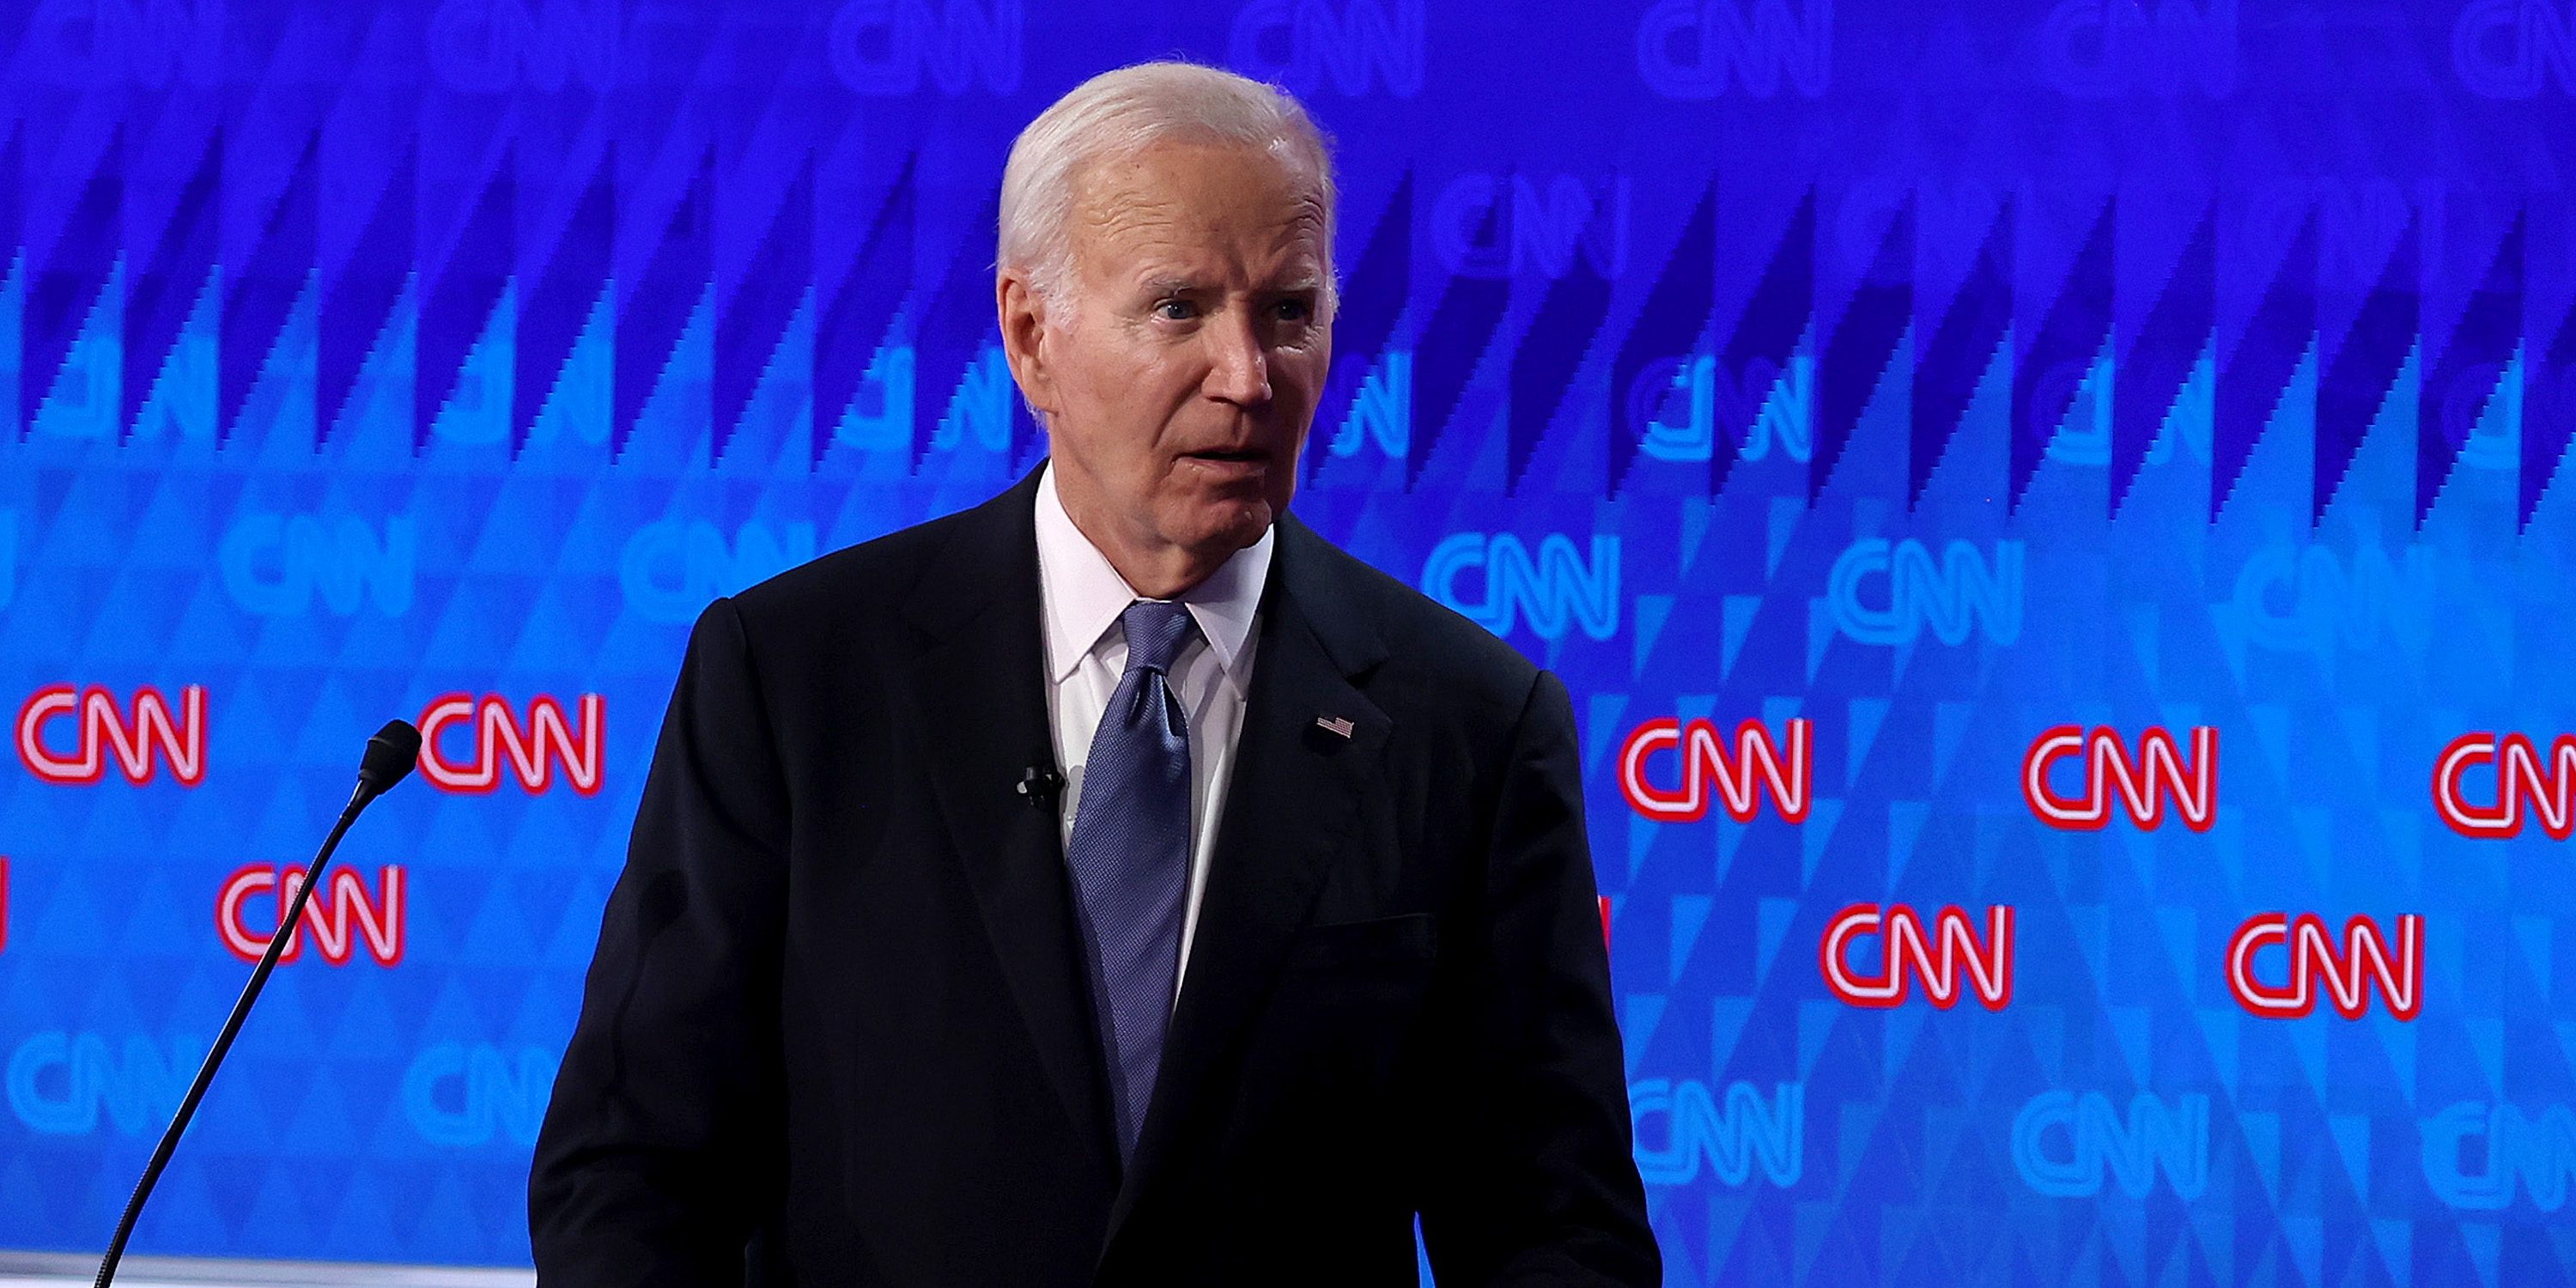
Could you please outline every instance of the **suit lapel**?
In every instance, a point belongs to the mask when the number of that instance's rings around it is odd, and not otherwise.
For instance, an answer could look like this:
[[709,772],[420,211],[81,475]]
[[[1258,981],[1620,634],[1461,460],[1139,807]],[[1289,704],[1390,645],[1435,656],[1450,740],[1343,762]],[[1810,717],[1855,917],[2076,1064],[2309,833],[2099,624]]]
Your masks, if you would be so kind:
[[1155,1092],[1112,1213],[1103,1255],[1160,1169],[1176,1161],[1181,1126],[1209,1093],[1234,1039],[1268,992],[1290,942],[1307,921],[1325,875],[1351,832],[1391,722],[1351,681],[1384,658],[1384,648],[1368,624],[1339,611],[1351,598],[1336,585],[1332,549],[1295,518],[1282,517],[1262,613],[1252,679],[1224,813],[1175,1013],[1167,1035]]
[[1058,816],[1052,798],[1032,803],[1017,788],[1031,766],[1056,766],[1045,703],[1041,611],[1033,516],[1037,474],[973,513],[931,558],[904,611],[920,633],[909,692],[918,751],[981,911],[985,928],[1044,1068],[1079,1136],[1114,1171],[1115,1144],[1062,858]]

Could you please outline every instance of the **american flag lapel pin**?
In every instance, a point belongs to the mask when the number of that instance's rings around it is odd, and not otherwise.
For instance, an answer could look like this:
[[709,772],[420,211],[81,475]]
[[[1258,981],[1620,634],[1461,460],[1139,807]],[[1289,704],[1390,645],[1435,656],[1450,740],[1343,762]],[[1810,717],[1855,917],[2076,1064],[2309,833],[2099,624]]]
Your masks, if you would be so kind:
[[1316,726],[1345,739],[1352,738],[1355,727],[1353,721],[1347,718],[1319,715],[1315,721]]

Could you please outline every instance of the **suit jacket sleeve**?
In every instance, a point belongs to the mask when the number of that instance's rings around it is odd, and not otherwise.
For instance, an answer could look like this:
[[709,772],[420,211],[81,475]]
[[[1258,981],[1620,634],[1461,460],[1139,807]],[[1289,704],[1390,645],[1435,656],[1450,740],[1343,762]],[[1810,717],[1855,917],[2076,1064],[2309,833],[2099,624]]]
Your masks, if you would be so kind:
[[1480,890],[1482,941],[1459,946],[1472,953],[1450,1046],[1449,1087],[1421,1213],[1425,1248],[1441,1285],[1656,1285],[1662,1274],[1633,1157],[1625,1077],[1582,807],[1579,757],[1571,701],[1561,680],[1541,671],[1525,701],[1503,766]]
[[741,1282],[745,1240],[779,1184],[782,1086],[777,1006],[788,810],[780,765],[739,614],[729,600],[717,600],[695,626],[652,761],[623,872],[608,900],[576,1030],[567,1048],[535,1151],[530,1182],[530,1224],[535,1265],[546,1285]]

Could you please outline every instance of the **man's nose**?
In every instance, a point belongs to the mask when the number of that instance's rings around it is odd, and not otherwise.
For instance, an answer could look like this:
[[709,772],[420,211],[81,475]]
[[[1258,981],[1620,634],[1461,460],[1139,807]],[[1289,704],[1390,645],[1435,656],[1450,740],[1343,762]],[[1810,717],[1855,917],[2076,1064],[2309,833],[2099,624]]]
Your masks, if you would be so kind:
[[1202,332],[1211,347],[1211,369],[1205,388],[1210,397],[1241,405],[1265,404],[1271,397],[1265,348],[1253,320],[1243,311],[1229,310]]

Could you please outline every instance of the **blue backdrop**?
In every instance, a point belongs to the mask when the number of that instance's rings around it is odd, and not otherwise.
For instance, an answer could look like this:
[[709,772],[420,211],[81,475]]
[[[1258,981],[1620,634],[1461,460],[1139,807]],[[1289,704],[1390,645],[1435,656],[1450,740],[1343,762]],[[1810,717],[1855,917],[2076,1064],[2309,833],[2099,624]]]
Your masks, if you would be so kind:
[[1643,1172],[1674,1284],[2564,1284],[2576,1279],[2575,683],[2564,663],[2576,505],[2563,464],[2576,419],[2576,8],[2565,1],[1617,0],[1587,12],[1438,0],[1227,0],[1063,10],[1022,0],[890,0],[718,6],[660,0],[18,0],[0,21],[0,696],[18,766],[0,770],[0,1247],[94,1250],[381,719],[428,725],[424,772],[359,826],[141,1228],[144,1252],[525,1265],[524,1168],[690,618],[713,594],[998,491],[1042,453],[996,347],[989,285],[995,186],[1016,127],[1088,73],[1175,52],[1278,80],[1339,138],[1345,309],[1297,508],[1325,532],[1558,668],[1575,691]]

